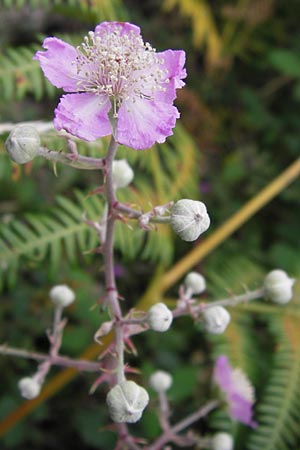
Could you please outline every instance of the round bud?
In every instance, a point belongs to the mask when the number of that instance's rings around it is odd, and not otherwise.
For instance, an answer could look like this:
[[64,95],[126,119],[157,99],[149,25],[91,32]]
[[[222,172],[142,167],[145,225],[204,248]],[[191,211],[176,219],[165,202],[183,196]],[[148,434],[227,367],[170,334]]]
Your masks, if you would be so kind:
[[49,295],[51,299],[55,306],[66,307],[70,305],[75,299],[75,294],[73,290],[71,289],[66,285],[56,285],[50,290]]
[[136,423],[141,417],[143,412],[149,401],[149,397],[147,391],[142,387],[136,384],[135,382],[127,380],[114,386],[108,393],[106,399],[110,415],[113,421],[119,423]]
[[160,371],[157,371],[151,375],[149,381],[152,388],[157,392],[164,392],[169,389],[172,384],[172,376],[167,372],[159,370]]
[[38,133],[34,127],[27,125],[19,125],[14,128],[10,133],[5,143],[5,145],[11,159],[15,162],[19,164],[23,164],[28,162],[32,160],[37,156],[40,145],[40,138]]
[[232,436],[229,434],[224,432],[220,432],[215,434],[212,438],[211,443],[211,449],[214,450],[233,450],[234,446],[234,442]]
[[129,165],[126,159],[121,159],[123,160],[117,160],[113,161],[112,170],[112,176],[115,188],[121,188],[125,187],[130,184],[134,177],[134,173],[132,169]]
[[200,274],[196,272],[190,272],[185,278],[184,283],[186,288],[190,290],[193,294],[199,294],[206,290],[206,283],[204,277]]
[[171,219],[170,223],[174,231],[185,241],[191,242],[197,239],[201,234],[207,230],[210,224],[210,219],[207,212],[206,206],[201,202],[187,199],[183,199],[176,202],[172,208]]
[[173,318],[171,310],[163,303],[156,303],[148,310],[147,317],[147,322],[150,328],[155,331],[162,332],[166,331],[170,328]]
[[282,270],[278,269],[270,272],[265,278],[264,283],[264,287],[266,295],[270,300],[276,303],[281,304],[285,304],[289,302],[292,298],[293,294],[292,289],[295,280],[289,277],[287,273]]
[[230,315],[224,307],[220,306],[213,306],[208,308],[203,311],[204,325],[206,331],[213,334],[222,334],[227,327],[230,321]]
[[40,384],[33,378],[29,377],[26,377],[21,379],[18,383],[18,387],[21,393],[22,397],[26,398],[26,399],[30,400],[36,397],[40,394],[41,388]]

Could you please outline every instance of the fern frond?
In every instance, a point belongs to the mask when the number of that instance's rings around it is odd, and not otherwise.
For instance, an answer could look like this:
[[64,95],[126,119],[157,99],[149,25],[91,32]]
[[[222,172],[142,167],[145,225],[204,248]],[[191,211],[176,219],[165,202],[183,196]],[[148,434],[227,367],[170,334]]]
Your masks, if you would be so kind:
[[300,412],[299,408],[300,394],[300,332],[298,319],[288,316],[274,319],[270,322],[270,327],[275,336],[277,341],[276,351],[271,371],[268,377],[268,382],[257,409],[257,420],[259,425],[250,436],[247,446],[247,450],[259,450],[263,448],[266,450],[285,450],[294,449],[300,435],[300,430],[299,426],[300,418]]
[[54,9],[62,13],[68,9],[70,13],[70,8],[78,15],[78,9],[83,13],[87,11],[94,16],[96,20],[106,20],[110,21],[112,20],[127,21],[128,16],[121,0],[3,0],[3,7],[10,8],[21,8],[25,6],[32,8],[44,8],[48,10]]
[[168,11],[177,6],[181,14],[188,17],[191,20],[193,33],[193,43],[196,48],[202,48],[206,45],[206,58],[209,66],[216,66],[219,62],[221,57],[223,46],[221,37],[218,32],[211,8],[206,0],[164,0],[163,4],[163,8]]
[[[63,250],[65,250],[67,259],[71,262],[75,260],[78,248],[81,252],[86,251],[90,245],[96,246],[96,237],[92,231],[82,222],[82,216],[85,204],[78,205],[60,196],[57,200],[58,206],[53,209],[49,214],[38,215],[28,214],[25,221],[13,220],[10,225],[2,225],[0,229],[1,240],[0,241],[0,266],[2,270],[0,272],[0,278],[6,278],[10,285],[14,284],[16,277],[19,264],[24,258],[32,264],[44,260],[46,256],[49,256],[50,267],[52,271],[57,270]],[[89,206],[89,212],[93,219],[99,216],[99,205],[96,211],[93,206]]]
[[38,63],[32,59],[35,52],[40,49],[40,46],[32,45],[27,47],[8,48],[4,54],[0,56],[0,87],[4,100],[10,100],[15,98],[19,100],[23,98],[28,93],[32,94],[38,100],[42,98],[45,93],[50,97],[54,95],[57,89],[46,80],[42,72]]

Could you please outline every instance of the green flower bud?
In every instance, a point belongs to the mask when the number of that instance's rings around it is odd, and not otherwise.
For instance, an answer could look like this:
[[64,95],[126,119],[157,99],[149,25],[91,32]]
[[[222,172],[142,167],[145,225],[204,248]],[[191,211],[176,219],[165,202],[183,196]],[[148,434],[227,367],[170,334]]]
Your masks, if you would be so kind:
[[125,158],[121,160],[117,160],[113,161],[112,170],[112,175],[114,184],[116,188],[121,188],[125,187],[130,184],[134,177],[134,173],[132,169]]
[[172,376],[167,372],[160,370],[158,370],[151,375],[149,381],[152,388],[157,392],[164,392],[170,388],[172,384]]
[[160,302],[155,304],[148,310],[147,317],[147,322],[150,328],[155,331],[161,332],[165,332],[170,328],[173,318],[171,310],[163,303]]
[[141,417],[143,412],[149,401],[149,397],[147,392],[145,389],[134,382],[128,380],[116,385],[108,392],[106,400],[111,418],[115,423],[136,423]]
[[203,202],[186,199],[181,199],[175,203],[172,209],[171,218],[170,222],[173,229],[183,240],[188,242],[195,241],[201,234],[207,230],[210,224],[210,219],[207,212],[206,207]]
[[230,315],[224,307],[220,306],[213,306],[208,308],[203,311],[204,325],[207,332],[214,334],[222,334],[227,327],[230,321]]
[[215,434],[212,438],[211,443],[211,449],[214,450],[233,450],[234,443],[231,435],[227,433],[223,432],[220,432]]
[[34,378],[29,377],[25,377],[20,380],[18,384],[22,397],[27,399],[30,400],[36,397],[40,394],[41,386]]
[[11,159],[15,162],[19,164],[23,164],[33,160],[38,153],[38,150],[40,146],[40,138],[38,133],[34,127],[27,125],[19,125],[14,128],[10,133],[5,143],[5,145]]
[[264,283],[264,287],[266,295],[269,299],[275,303],[281,304],[285,304],[289,302],[292,298],[293,294],[292,289],[295,280],[291,278],[290,279],[288,275],[284,270],[277,269],[270,272],[265,278]]
[[193,294],[199,294],[206,290],[206,283],[204,277],[200,274],[196,272],[190,272],[185,278],[184,283],[186,288],[190,290]]

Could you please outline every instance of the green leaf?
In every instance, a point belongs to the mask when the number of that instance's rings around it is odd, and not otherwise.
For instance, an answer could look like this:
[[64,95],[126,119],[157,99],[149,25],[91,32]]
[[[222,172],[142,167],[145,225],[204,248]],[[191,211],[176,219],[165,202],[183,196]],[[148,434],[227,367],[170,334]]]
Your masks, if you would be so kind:
[[270,52],[268,59],[269,63],[277,70],[281,73],[293,77],[300,77],[300,59],[299,52],[294,52],[290,50],[284,49],[278,49]]

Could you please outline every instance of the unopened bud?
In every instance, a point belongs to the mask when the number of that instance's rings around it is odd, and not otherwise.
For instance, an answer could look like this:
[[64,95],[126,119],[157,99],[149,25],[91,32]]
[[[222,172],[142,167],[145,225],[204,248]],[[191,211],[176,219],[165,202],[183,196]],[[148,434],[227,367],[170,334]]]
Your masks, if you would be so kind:
[[32,160],[37,156],[40,145],[40,139],[39,135],[37,131],[34,127],[27,125],[19,125],[14,128],[10,133],[5,143],[5,145],[11,159],[15,162],[19,164],[23,164],[28,162]]
[[292,289],[295,280],[289,277],[287,273],[282,270],[278,269],[270,272],[265,278],[264,283],[264,287],[266,295],[270,300],[276,303],[281,304],[285,304],[289,302],[292,298],[293,294]]
[[230,315],[224,307],[220,306],[213,306],[208,308],[203,311],[204,325],[206,331],[213,334],[222,334],[227,327],[230,321]]
[[157,371],[151,375],[149,381],[152,388],[157,392],[164,392],[170,388],[172,384],[172,376],[167,372],[159,370],[160,371]]
[[232,436],[229,434],[224,432],[220,432],[215,434],[212,438],[211,443],[211,449],[214,450],[233,450],[234,446],[234,442]]
[[191,242],[197,239],[201,234],[207,230],[210,224],[210,219],[207,212],[206,206],[201,202],[187,199],[183,199],[176,202],[172,208],[171,219],[170,223],[174,231],[185,241]]
[[132,169],[125,158],[121,160],[117,160],[113,161],[112,170],[112,176],[115,188],[121,188],[125,187],[130,184],[134,177],[134,173]]
[[156,303],[148,310],[147,317],[147,322],[150,328],[155,331],[162,332],[166,331],[170,328],[173,318],[171,310],[163,303]]
[[69,306],[75,299],[75,294],[73,290],[71,289],[66,285],[56,285],[50,290],[49,295],[51,299],[51,300],[56,306],[65,307]]
[[193,294],[199,294],[206,290],[206,283],[204,277],[200,274],[196,272],[190,272],[186,277],[184,281],[185,287],[190,290]]
[[22,378],[18,383],[18,386],[20,390],[22,397],[26,398],[26,399],[30,400],[36,397],[40,394],[41,388],[40,384],[33,378],[29,377],[24,377],[26,378]]
[[106,399],[110,415],[113,421],[117,423],[136,423],[141,417],[143,412],[149,401],[149,397],[147,391],[142,387],[136,384],[135,382],[127,380],[114,386],[109,392]]

